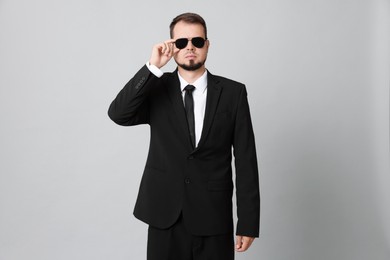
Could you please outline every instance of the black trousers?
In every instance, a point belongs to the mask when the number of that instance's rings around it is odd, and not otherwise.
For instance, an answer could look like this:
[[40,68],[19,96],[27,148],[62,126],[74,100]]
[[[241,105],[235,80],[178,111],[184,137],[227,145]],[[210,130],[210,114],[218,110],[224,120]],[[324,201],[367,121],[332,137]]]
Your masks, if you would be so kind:
[[181,215],[177,222],[171,227],[167,229],[160,229],[150,226],[148,232],[147,255],[147,260],[234,260],[234,241],[233,234],[228,234],[213,236],[195,236],[188,233],[183,222],[182,216]]

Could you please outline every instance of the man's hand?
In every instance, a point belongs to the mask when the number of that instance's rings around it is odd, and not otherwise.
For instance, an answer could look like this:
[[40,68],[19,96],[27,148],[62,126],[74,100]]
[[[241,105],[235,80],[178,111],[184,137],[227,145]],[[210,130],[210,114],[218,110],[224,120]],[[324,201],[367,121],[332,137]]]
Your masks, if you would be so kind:
[[243,252],[247,250],[251,245],[255,238],[253,237],[241,236],[237,235],[236,238],[236,248],[235,248],[237,252]]
[[171,39],[162,43],[156,44],[153,48],[151,57],[149,61],[151,65],[155,65],[156,67],[160,68],[167,64],[172,57],[178,52],[181,50],[177,48],[176,49],[175,43],[174,45],[175,40]]

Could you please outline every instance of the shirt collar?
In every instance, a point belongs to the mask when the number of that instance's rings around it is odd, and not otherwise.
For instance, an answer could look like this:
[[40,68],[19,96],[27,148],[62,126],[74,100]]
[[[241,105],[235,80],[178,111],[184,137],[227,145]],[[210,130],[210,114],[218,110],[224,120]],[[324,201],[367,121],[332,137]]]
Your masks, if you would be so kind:
[[[200,77],[193,83],[191,85],[195,86],[195,90],[200,91],[200,93],[203,93],[207,87],[207,70],[205,70],[205,71],[201,77]],[[182,78],[179,72],[176,73],[178,73],[178,77],[180,81],[181,92],[182,91],[184,91],[184,89],[189,83]]]

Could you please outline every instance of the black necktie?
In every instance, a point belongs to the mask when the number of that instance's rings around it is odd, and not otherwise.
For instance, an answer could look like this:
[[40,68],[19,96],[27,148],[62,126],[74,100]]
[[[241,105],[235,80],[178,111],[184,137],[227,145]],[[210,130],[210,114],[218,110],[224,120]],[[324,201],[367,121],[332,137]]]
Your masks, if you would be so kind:
[[192,144],[195,149],[195,128],[194,109],[194,103],[192,93],[192,91],[196,88],[192,85],[188,85],[183,89],[186,91],[184,100],[186,113],[189,130],[191,132],[189,132]]

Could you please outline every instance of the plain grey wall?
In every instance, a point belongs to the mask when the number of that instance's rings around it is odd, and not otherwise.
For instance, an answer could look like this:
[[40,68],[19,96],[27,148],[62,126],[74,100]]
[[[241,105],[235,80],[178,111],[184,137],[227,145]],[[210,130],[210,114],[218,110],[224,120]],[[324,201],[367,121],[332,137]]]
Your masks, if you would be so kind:
[[[259,155],[262,203],[261,236],[249,251],[239,255],[236,259],[299,260],[390,260],[389,92],[389,2],[384,0],[338,0],[180,1],[36,0],[0,0],[0,260],[25,260],[145,259],[147,227],[131,215],[148,148],[149,130],[147,126],[128,128],[116,126],[106,115],[109,103],[128,80],[148,59],[153,44],[168,39],[168,24],[175,15],[187,11],[199,12],[208,22],[211,45],[207,67],[213,73],[229,77],[247,84]],[[171,71],[175,67],[172,62],[164,70]]]

